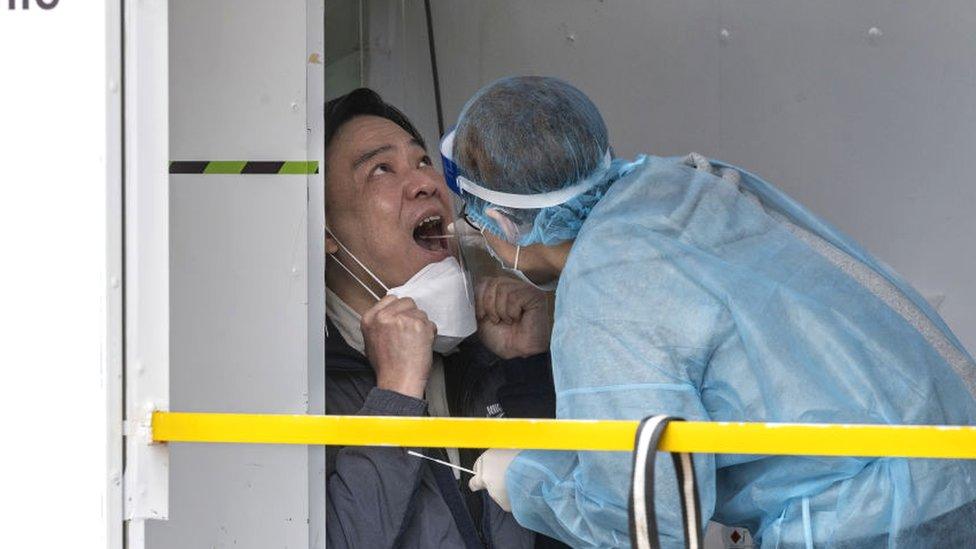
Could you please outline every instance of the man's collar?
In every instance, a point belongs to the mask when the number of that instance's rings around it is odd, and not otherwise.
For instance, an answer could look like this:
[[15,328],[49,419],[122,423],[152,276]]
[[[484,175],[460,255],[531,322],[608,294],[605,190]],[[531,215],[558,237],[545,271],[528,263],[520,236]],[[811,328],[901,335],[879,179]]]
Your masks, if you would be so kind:
[[360,327],[361,317],[353,308],[346,303],[334,292],[326,286],[326,312],[327,318],[337,330],[346,344],[360,353],[364,355],[364,341]]
[[347,344],[345,340],[331,320],[327,316],[326,323],[327,336],[326,341],[326,372],[351,372],[372,371],[372,367],[364,355]]

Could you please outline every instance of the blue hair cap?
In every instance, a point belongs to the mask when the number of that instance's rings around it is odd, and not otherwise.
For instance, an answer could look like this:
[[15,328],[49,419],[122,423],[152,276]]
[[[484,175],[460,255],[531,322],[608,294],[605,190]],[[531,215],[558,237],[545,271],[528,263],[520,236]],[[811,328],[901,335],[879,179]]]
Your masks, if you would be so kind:
[[[535,76],[517,76],[500,79],[479,90],[463,107],[454,133],[451,154],[457,173],[451,177],[462,177],[487,190],[514,195],[530,196],[553,192],[586,182],[580,192],[557,205],[541,208],[523,208],[500,205],[461,190],[468,216],[488,230],[511,242],[526,245],[538,243],[550,245],[575,238],[587,215],[628,164],[617,161],[608,164],[609,142],[607,128],[598,110],[585,94],[565,81],[556,78]],[[518,235],[507,234],[486,212],[489,208],[501,211],[518,226]]]

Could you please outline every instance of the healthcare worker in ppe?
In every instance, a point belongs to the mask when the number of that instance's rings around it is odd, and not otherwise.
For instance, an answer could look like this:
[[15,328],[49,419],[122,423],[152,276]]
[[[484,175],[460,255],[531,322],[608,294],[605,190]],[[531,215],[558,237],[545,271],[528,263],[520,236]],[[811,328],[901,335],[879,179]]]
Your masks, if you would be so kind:
[[[506,270],[543,288],[558,282],[551,347],[559,419],[636,419],[659,413],[705,421],[976,425],[976,366],[943,321],[905,281],[851,240],[759,177],[703,157],[614,159],[602,116],[583,93],[561,80],[539,77],[513,77],[491,83],[469,100],[442,146],[448,184],[464,199],[465,215]],[[703,518],[750,529],[763,547],[976,547],[976,461],[804,456],[694,455]],[[631,457],[624,453],[489,450],[480,460],[474,484],[509,505],[520,524],[578,547],[628,547],[627,496]],[[658,522],[663,546],[684,546],[674,478],[656,481]],[[669,457],[661,455],[657,470],[673,476]]]

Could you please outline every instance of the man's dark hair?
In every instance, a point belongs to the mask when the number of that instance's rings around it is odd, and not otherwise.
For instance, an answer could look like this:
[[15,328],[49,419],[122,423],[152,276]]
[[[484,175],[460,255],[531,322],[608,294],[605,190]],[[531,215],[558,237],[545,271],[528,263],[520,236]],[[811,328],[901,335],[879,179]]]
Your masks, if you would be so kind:
[[368,88],[360,88],[327,102],[324,108],[324,146],[327,151],[333,138],[344,124],[356,116],[370,115],[387,119],[401,127],[420,143],[422,147],[426,146],[423,138],[403,112],[391,105],[383,101],[379,94]]

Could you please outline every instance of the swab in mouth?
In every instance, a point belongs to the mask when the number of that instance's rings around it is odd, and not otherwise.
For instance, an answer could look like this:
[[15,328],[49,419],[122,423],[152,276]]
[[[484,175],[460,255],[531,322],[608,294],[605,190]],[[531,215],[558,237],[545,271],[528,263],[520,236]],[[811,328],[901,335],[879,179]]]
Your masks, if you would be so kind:
[[435,251],[441,251],[445,249],[446,242],[438,237],[442,235],[443,231],[443,227],[442,218],[437,215],[432,215],[421,220],[419,224],[414,229],[413,236],[418,245],[428,250]]

